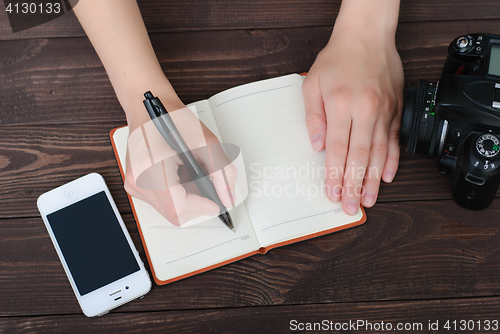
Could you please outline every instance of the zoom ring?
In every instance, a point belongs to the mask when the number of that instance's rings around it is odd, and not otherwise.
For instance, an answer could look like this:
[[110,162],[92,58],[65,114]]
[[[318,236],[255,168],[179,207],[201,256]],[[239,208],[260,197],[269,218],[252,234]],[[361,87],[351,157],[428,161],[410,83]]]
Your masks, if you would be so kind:
[[418,86],[412,118],[412,128],[410,132],[409,140],[408,145],[408,152],[415,153],[419,137],[420,129],[422,121],[422,117],[425,111],[427,88],[429,82],[426,80],[418,80]]

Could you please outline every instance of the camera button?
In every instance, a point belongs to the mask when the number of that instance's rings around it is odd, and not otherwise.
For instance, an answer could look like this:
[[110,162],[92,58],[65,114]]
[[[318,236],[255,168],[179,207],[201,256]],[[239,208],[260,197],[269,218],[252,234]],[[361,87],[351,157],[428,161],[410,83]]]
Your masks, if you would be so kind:
[[479,54],[482,52],[482,47],[478,46],[477,48],[476,46],[476,53]]
[[496,109],[500,109],[500,83],[495,83],[494,95],[493,98],[492,107]]
[[473,200],[476,194],[474,190],[470,190],[467,194],[467,199],[469,200]]

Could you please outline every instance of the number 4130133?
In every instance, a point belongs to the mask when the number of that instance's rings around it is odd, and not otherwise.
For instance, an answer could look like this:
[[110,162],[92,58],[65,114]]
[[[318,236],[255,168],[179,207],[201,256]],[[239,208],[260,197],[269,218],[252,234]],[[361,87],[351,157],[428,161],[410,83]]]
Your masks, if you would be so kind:
[[500,328],[498,320],[475,320],[477,321],[471,320],[447,320],[443,327],[446,330],[454,330],[452,331],[460,330],[475,331],[473,330],[482,331],[496,331]]
[[10,14],[57,14],[61,13],[61,4],[56,2],[54,3],[29,3],[25,2],[23,3],[8,3],[6,7],[6,12]]

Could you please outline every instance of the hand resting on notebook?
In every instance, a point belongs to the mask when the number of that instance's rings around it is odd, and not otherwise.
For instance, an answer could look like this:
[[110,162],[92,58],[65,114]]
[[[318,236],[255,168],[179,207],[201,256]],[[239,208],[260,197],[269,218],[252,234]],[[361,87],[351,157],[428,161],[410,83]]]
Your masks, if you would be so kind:
[[306,110],[306,118],[312,146],[317,151],[326,150],[326,191],[331,201],[337,202],[342,201],[344,211],[350,214],[356,214],[360,203],[367,207],[373,206],[376,201],[381,179],[391,183],[398,168],[399,152],[399,133],[403,100],[403,70],[401,61],[395,46],[395,32],[398,18],[399,0],[371,1],[356,0],[343,2],[329,42],[319,55],[310,70],[302,86]]

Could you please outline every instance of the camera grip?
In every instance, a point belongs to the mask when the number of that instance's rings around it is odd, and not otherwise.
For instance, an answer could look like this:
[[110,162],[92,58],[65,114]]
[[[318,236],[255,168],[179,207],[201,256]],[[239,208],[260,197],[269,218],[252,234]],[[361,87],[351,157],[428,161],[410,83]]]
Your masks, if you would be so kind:
[[468,209],[479,210],[487,208],[492,202],[496,195],[500,182],[500,168],[498,168],[499,163],[480,159],[477,154],[475,145],[471,145],[476,142],[477,136],[469,136],[465,143],[462,157],[458,159],[460,162],[457,167],[453,176],[453,198],[458,204]]
[[453,197],[456,202],[463,207],[474,210],[481,210],[487,208],[492,202],[497,192],[500,182],[500,174],[497,173],[494,177],[490,176],[486,182],[481,185],[473,183],[474,181],[470,174],[466,174],[463,170],[461,170],[454,184]]

